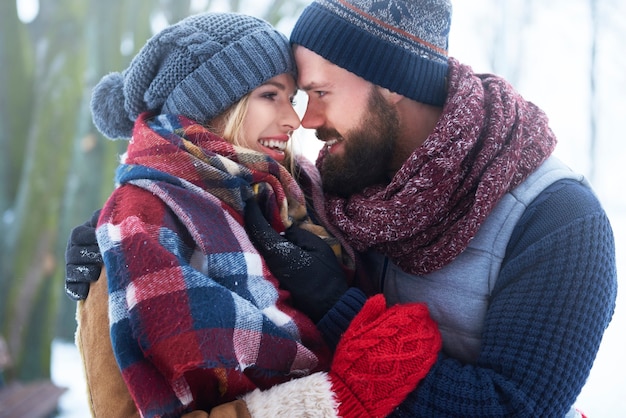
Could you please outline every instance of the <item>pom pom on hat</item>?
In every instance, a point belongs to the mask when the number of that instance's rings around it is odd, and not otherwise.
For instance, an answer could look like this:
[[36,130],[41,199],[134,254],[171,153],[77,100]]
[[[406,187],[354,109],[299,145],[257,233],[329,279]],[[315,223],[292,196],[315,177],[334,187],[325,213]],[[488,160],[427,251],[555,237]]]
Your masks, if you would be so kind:
[[130,137],[133,128],[134,122],[124,110],[124,79],[122,74],[118,72],[113,72],[103,77],[93,91],[91,101],[91,106],[94,124],[99,131],[106,136],[113,139]]
[[112,73],[104,77],[94,89],[91,104],[93,121],[98,130],[110,138],[131,138],[134,120],[143,112],[168,113],[185,116],[200,123],[205,123],[216,117],[251,91],[271,78],[284,73],[296,74],[295,64],[287,38],[262,19],[237,13],[203,13],[188,17],[156,34],[149,40],[133,59],[127,69],[120,73]]
[[335,64],[373,83],[417,101],[438,106],[443,105],[447,96],[447,49],[452,8],[450,0],[316,0],[302,11],[291,33],[290,42],[303,46]]

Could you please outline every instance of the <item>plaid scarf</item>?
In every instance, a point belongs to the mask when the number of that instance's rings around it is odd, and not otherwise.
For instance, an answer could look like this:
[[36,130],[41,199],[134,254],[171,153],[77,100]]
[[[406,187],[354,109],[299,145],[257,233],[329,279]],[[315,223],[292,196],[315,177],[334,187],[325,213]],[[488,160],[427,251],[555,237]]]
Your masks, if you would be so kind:
[[[554,150],[556,139],[549,127],[546,115],[532,103],[526,101],[502,78],[488,74],[474,74],[470,68],[450,58],[448,96],[441,117],[433,131],[420,148],[416,149],[388,184],[371,187],[347,199],[327,195],[326,208],[329,221],[336,226],[356,250],[374,249],[388,256],[402,269],[412,274],[426,274],[445,266],[463,251],[502,196],[524,181]],[[323,149],[317,162],[318,166],[326,155]]]
[[243,226],[244,201],[255,194],[273,227],[282,232],[295,219],[306,217],[305,199],[295,180],[284,167],[263,154],[234,146],[184,117],[161,115],[153,119],[144,114],[138,118],[126,155],[116,174],[117,187],[102,210],[97,233],[109,279],[109,315],[113,348],[124,379],[143,417],[178,416],[189,409],[209,409],[256,388],[264,388],[328,367],[330,354],[314,324],[287,304],[288,294],[282,290],[249,240]]

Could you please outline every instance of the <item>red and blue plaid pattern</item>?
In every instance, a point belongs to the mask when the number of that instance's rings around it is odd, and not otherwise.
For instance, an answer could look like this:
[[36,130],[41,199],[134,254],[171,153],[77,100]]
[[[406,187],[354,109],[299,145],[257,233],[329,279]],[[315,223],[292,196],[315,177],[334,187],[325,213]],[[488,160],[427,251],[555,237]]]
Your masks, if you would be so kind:
[[132,141],[116,175],[117,187],[102,210],[97,233],[109,280],[109,313],[113,348],[124,379],[143,417],[179,416],[184,411],[210,408],[258,387],[263,388],[329,367],[330,354],[315,326],[308,318],[288,305],[288,294],[281,289],[247,236],[242,217],[245,200],[256,194],[273,226],[280,231],[289,225],[288,208],[305,204],[301,190],[285,168],[265,155],[234,146],[184,117],[142,115],[136,122]]

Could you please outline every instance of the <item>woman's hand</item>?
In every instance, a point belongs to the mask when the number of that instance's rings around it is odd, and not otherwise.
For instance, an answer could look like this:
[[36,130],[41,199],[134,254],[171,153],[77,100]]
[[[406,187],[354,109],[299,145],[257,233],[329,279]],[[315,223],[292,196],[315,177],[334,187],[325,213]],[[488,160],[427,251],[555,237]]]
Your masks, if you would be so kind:
[[246,202],[245,213],[245,226],[251,240],[264,259],[273,275],[278,279],[284,289],[288,290],[291,294],[294,306],[303,312],[315,322],[319,321],[332,307],[348,289],[345,275],[334,252],[321,238],[310,232],[298,227],[291,227],[287,229],[283,237],[272,228],[262,213],[258,204],[253,198]]

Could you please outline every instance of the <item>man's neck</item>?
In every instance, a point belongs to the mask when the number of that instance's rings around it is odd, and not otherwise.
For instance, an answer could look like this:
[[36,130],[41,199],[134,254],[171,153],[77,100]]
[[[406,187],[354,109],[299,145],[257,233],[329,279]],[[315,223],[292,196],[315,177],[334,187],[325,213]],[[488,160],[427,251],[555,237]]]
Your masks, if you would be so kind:
[[414,151],[424,143],[435,127],[443,111],[442,107],[437,107],[425,104],[405,98],[397,104],[398,115],[400,127],[400,134],[394,150],[394,154],[389,169],[390,179],[395,174]]

